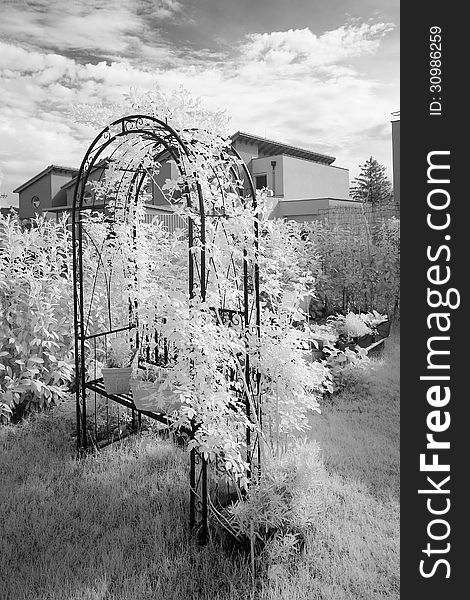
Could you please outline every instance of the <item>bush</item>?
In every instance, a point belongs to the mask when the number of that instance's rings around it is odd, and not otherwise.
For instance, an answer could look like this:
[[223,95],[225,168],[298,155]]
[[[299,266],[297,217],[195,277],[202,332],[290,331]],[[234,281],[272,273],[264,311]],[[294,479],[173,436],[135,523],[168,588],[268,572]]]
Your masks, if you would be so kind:
[[250,546],[252,554],[252,562],[256,561],[259,567],[270,570],[275,565],[288,565],[301,549],[306,535],[315,523],[323,508],[323,486],[325,473],[320,450],[317,444],[304,442],[292,445],[283,456],[267,458],[260,480],[251,484],[247,498],[240,500],[226,509],[231,530],[238,539],[245,540]]
[[0,419],[6,421],[32,410],[42,409],[52,404],[64,395],[67,383],[72,380],[73,317],[73,292],[70,262],[71,235],[65,220],[56,223],[38,217],[29,231],[23,230],[17,218],[0,217]]
[[[357,312],[366,312],[373,309],[395,317],[399,316],[400,291],[400,220],[393,217],[388,219],[384,219],[374,231],[365,226],[353,232],[341,227],[319,222],[312,223],[305,228],[314,246],[321,255],[321,270],[317,282],[318,298],[311,303],[310,312],[312,317],[316,319],[347,310],[353,310]],[[307,246],[306,252],[311,252]]]
[[331,372],[333,380],[333,388],[336,393],[360,380],[365,371],[371,364],[371,360],[367,355],[367,351],[361,347],[356,347],[355,351],[349,348],[342,350],[335,348],[326,348],[325,352],[327,355],[326,364]]

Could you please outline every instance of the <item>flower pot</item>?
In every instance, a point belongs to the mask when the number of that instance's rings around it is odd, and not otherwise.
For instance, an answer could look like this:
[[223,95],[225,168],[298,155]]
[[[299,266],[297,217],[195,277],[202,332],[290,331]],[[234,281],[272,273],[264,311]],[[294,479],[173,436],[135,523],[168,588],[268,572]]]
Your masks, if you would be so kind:
[[371,357],[379,357],[383,354],[385,342],[385,338],[381,338],[379,341],[382,343],[377,343],[373,348],[368,351],[368,356]]
[[345,351],[347,349],[354,350],[357,344],[353,341],[346,341],[338,340],[338,341],[335,346],[337,348],[341,351]]
[[375,340],[373,335],[371,334],[366,334],[357,338],[356,339],[356,345],[363,348],[368,348]]
[[376,326],[376,330],[378,335],[380,339],[388,337],[390,334],[391,322],[392,321],[388,320],[380,323]]
[[132,369],[131,367],[119,368],[114,368],[104,367],[102,370],[103,381],[107,394],[128,394],[130,391],[130,380]]

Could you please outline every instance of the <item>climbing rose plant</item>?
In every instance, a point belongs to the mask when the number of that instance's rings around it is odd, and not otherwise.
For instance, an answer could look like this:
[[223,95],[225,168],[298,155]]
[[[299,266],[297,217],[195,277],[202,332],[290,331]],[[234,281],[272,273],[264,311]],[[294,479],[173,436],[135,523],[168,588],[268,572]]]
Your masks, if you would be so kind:
[[[166,181],[163,190],[177,215],[184,221],[193,223],[195,234],[191,254],[196,275],[192,298],[188,302],[188,247],[184,234],[170,234],[155,223],[146,223],[144,204],[149,200],[145,192],[138,195],[137,203],[129,206],[127,191],[132,188],[132,169],[143,168],[154,183],[160,169],[153,148],[133,136],[128,144],[120,139],[101,180],[93,185],[97,201],[113,200],[115,226],[111,238],[104,235],[104,218],[91,211],[83,228],[100,240],[92,246],[100,249],[101,257],[114,253],[120,260],[101,260],[100,267],[106,276],[95,278],[110,281],[120,270],[121,286],[130,299],[127,305],[136,307],[136,322],[146,325],[168,340],[173,350],[163,386],[173,391],[180,401],[180,408],[173,413],[174,427],[196,425],[196,433],[189,445],[210,460],[221,459],[227,475],[245,486],[247,469],[244,433],[248,427],[261,441],[263,453],[275,444],[262,430],[255,395],[246,387],[245,360],[259,370],[262,416],[276,435],[292,436],[308,428],[307,411],[318,410],[322,393],[330,387],[329,371],[323,364],[304,361],[309,339],[303,329],[294,326],[301,316],[304,297],[314,292],[314,273],[299,250],[305,240],[299,227],[267,220],[266,195],[258,192],[256,208],[246,196],[246,182],[238,175],[241,161],[229,151],[230,140],[226,133],[227,120],[224,114],[207,111],[182,89],[169,99],[159,91],[139,96],[133,92],[126,105],[107,107],[77,107],[78,119],[101,126],[126,114],[147,114],[170,125],[190,149],[189,155],[181,154],[178,176]],[[242,321],[230,328],[223,321],[223,308],[243,314],[244,293],[240,276],[246,268],[251,314],[254,309],[253,294],[258,264],[262,320],[258,329],[253,317],[247,327]],[[196,195],[198,185],[202,191],[206,216],[203,242],[201,214]],[[205,290],[200,285],[204,255],[206,269]],[[129,175],[119,170],[119,163],[125,158]],[[149,351],[153,351],[153,336],[149,337]],[[119,314],[119,309],[110,307],[109,312]],[[315,260],[311,254],[308,261],[315,267]],[[244,403],[249,402],[249,417]]]

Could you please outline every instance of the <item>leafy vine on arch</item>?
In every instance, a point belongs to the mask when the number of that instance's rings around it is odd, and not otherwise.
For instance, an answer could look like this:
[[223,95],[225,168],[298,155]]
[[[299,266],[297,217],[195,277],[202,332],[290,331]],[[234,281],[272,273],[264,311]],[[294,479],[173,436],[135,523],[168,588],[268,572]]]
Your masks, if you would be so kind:
[[[314,288],[314,276],[299,257],[299,244],[305,243],[298,225],[267,220],[266,194],[254,191],[246,166],[231,148],[229,139],[203,115],[193,128],[180,115],[163,117],[148,97],[136,107],[149,113],[116,119],[98,135],[85,156],[76,184],[73,217],[76,333],[78,437],[82,446],[87,444],[87,398],[97,375],[96,339],[102,336],[101,356],[106,353],[107,337],[124,330],[130,345],[138,347],[143,364],[152,356],[165,370],[165,379],[159,384],[161,392],[169,391],[180,403],[167,417],[173,427],[191,432],[192,473],[191,488],[195,503],[207,496],[207,463],[217,463],[216,477],[224,476],[243,488],[273,442],[270,431],[287,438],[308,427],[307,411],[318,410],[320,396],[329,384],[329,373],[323,365],[304,361],[308,335],[293,323],[299,318],[301,299]],[[181,228],[170,232],[159,219],[149,220],[155,189],[166,199]],[[203,463],[199,476],[193,469],[198,456]],[[84,203],[85,193],[92,189],[92,202]]]

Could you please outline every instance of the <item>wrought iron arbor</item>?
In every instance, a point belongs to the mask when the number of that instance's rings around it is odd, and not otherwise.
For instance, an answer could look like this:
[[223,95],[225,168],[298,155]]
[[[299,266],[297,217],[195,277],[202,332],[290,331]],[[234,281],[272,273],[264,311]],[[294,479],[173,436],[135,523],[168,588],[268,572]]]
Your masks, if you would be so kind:
[[[210,302],[210,312],[220,325],[235,328],[245,343],[249,335],[259,336],[260,319],[259,278],[257,256],[258,224],[254,222],[252,236],[254,251],[250,257],[245,249],[242,261],[233,259],[230,240],[225,224],[224,199],[235,194],[240,204],[248,202],[256,209],[256,196],[250,175],[243,162],[232,149],[226,150],[233,160],[216,163],[210,185],[218,189],[219,200],[216,204],[205,197],[204,186],[208,183],[198,178],[198,151],[204,143],[189,131],[178,132],[165,122],[151,116],[131,115],[115,121],[98,135],[87,150],[78,173],[73,201],[72,224],[74,287],[77,446],[80,453],[102,446],[142,428],[142,416],[169,425],[168,416],[164,412],[137,410],[131,394],[109,394],[104,387],[99,365],[106,357],[110,338],[124,334],[129,345],[139,356],[139,367],[149,363],[171,368],[172,357],[179,349],[162,335],[156,321],[152,330],[140,323],[138,303],[127,288],[139,285],[135,251],[137,231],[135,222],[144,219],[142,198],[155,183],[154,174],[164,162],[171,161],[177,168],[180,184],[174,202],[189,209],[186,227],[178,233],[186,247],[186,265],[180,274],[185,283],[187,302]],[[211,464],[194,448],[190,453],[190,524],[203,542],[207,536],[209,506],[209,470],[217,471],[217,465]],[[243,385],[238,388],[248,417],[261,421],[260,382],[256,365],[251,364],[248,350],[239,359],[243,372]],[[208,230],[225,240],[228,268],[237,287],[236,294],[227,293],[224,278],[206,252]],[[257,433],[247,427],[243,446],[250,472],[261,465],[260,446]],[[231,190],[221,183],[220,169],[230,170]],[[187,435],[193,437],[198,425],[194,422]],[[226,377],[238,378],[233,372]]]

